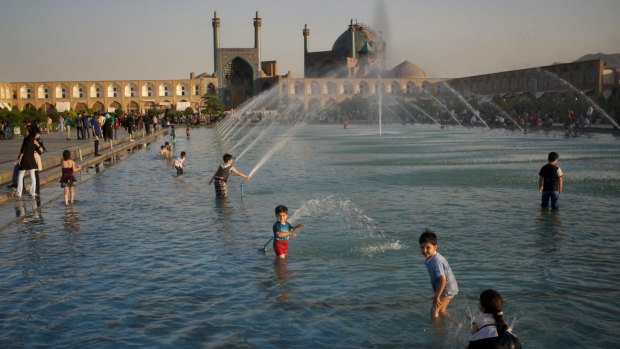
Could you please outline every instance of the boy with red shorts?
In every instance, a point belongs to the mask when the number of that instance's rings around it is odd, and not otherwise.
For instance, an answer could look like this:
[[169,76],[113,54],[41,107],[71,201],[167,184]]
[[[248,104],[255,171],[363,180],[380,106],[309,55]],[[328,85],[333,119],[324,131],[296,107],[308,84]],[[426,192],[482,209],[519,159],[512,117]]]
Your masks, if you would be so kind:
[[275,214],[277,221],[273,226],[274,239],[273,244],[274,252],[278,258],[285,258],[288,251],[288,241],[290,237],[296,237],[295,231],[304,227],[303,224],[292,226],[290,224],[287,220],[288,216],[288,209],[285,205],[280,205],[275,208]]

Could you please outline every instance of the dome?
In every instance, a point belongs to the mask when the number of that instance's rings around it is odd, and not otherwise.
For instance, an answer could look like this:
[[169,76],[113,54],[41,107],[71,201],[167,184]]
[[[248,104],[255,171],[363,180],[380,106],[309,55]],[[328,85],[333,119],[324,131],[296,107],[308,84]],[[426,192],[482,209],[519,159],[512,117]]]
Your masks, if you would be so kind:
[[392,69],[392,76],[395,78],[426,78],[427,76],[425,72],[420,68],[416,65],[408,61],[404,61]]
[[[368,44],[370,47],[375,46],[371,43],[375,40],[379,38],[371,29],[366,26],[361,25],[356,23],[354,24],[355,32],[355,51],[359,52]],[[350,51],[351,46],[350,37],[350,33],[348,29],[340,35],[333,44],[332,51],[344,52],[348,54]]]

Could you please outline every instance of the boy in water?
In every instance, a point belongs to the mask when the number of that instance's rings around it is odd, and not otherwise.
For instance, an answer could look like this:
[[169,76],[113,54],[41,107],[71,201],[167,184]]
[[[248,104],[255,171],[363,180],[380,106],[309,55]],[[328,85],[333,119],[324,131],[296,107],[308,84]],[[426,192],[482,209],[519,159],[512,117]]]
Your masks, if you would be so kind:
[[287,221],[288,215],[288,209],[285,205],[280,205],[275,208],[275,215],[277,220],[273,226],[273,232],[274,236],[273,243],[274,252],[279,259],[285,259],[288,251],[288,241],[290,237],[295,237],[296,235],[294,232],[304,227],[304,224],[293,226]]
[[250,181],[250,176],[244,174],[240,172],[232,166],[233,160],[233,156],[229,154],[224,154],[223,159],[224,163],[220,165],[218,169],[209,182],[209,186],[213,181],[216,192],[216,197],[227,197],[227,181],[231,171],[232,172],[245,179]]
[[560,167],[557,166],[559,155],[555,152],[548,153],[548,163],[541,168],[539,172],[539,192],[542,193],[542,199],[541,208],[548,208],[549,204],[551,200],[551,207],[553,210],[558,209],[558,200],[563,187],[563,173]]
[[421,254],[426,258],[425,265],[429,274],[431,284],[435,293],[432,304],[431,311],[431,315],[433,319],[437,319],[441,313],[445,317],[447,308],[451,300],[458,292],[458,287],[457,282],[447,261],[442,255],[437,252],[437,236],[430,230],[426,228],[419,239]]
[[183,170],[186,157],[186,155],[185,151],[182,151],[177,159],[176,160],[175,159],[174,166],[177,172],[177,176],[182,176],[183,174]]

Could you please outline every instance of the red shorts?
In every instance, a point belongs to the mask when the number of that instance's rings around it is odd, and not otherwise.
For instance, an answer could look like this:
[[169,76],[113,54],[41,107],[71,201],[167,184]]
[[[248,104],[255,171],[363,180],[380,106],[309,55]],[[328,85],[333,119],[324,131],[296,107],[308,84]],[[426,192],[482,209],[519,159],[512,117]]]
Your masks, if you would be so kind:
[[288,240],[274,240],[273,242],[273,246],[275,254],[279,256],[279,255],[283,255],[287,254],[288,250]]

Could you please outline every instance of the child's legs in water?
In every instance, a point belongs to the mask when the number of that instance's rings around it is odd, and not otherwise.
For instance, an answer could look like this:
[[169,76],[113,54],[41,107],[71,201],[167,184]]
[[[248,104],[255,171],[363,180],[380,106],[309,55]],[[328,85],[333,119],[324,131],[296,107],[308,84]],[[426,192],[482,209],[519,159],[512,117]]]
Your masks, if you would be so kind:
[[549,191],[543,191],[542,194],[542,198],[541,207],[544,208],[548,208],[550,199],[551,197],[551,192]]
[[552,209],[558,209],[559,192],[557,191],[552,191],[554,192],[550,192],[551,206]]
[[64,189],[64,199],[65,205],[68,205],[69,201],[69,188],[70,187],[66,186],[62,189]]
[[74,187],[72,184],[69,188],[70,194],[70,203],[74,203],[74,196],[75,194]]
[[441,305],[437,306],[436,308],[434,304],[431,309],[431,314],[432,318],[438,318],[440,314],[444,314],[445,313],[450,302],[454,296],[452,295],[448,295],[450,296],[442,296],[440,299]]

